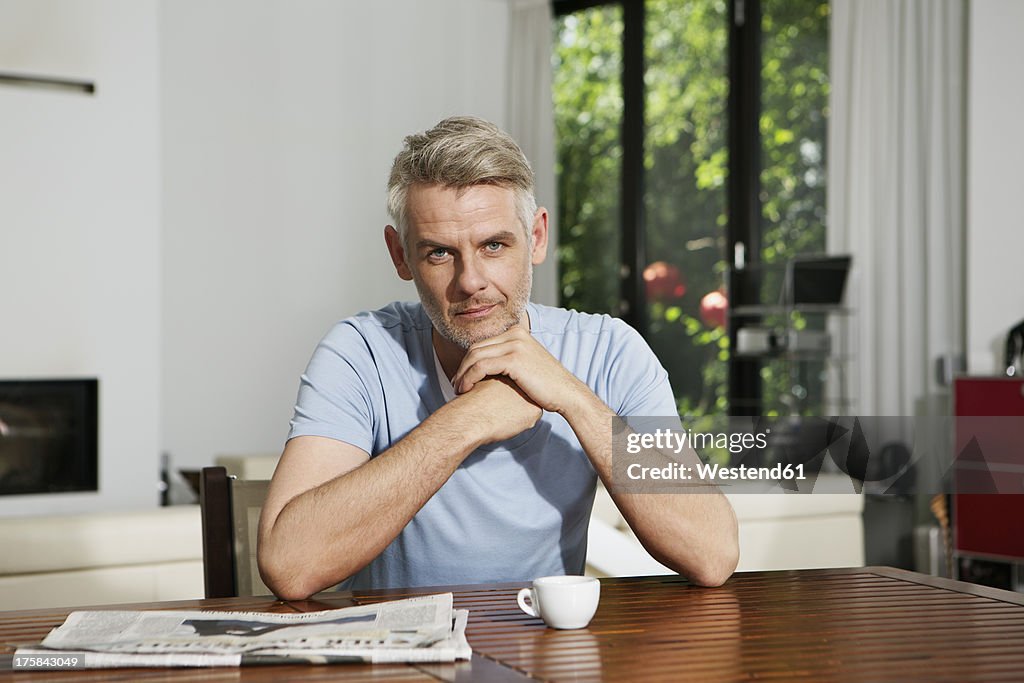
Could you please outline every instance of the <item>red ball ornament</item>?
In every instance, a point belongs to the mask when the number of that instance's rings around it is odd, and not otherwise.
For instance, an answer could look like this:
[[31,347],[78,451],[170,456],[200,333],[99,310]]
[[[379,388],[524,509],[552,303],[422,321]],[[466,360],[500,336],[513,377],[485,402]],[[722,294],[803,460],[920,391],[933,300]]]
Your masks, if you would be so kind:
[[686,290],[680,270],[675,266],[663,261],[656,261],[647,266],[643,272],[647,300],[664,302],[680,298],[685,294]]
[[726,319],[728,308],[728,300],[724,292],[720,290],[715,290],[703,296],[700,303],[700,316],[704,323],[710,327],[724,327],[726,323]]

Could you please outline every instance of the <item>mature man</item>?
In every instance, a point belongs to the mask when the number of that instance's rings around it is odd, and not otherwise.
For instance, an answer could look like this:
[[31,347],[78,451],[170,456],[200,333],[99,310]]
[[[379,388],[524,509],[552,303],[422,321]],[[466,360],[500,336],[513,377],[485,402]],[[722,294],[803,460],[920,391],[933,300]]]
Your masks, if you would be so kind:
[[[388,186],[388,208],[394,222],[383,234],[398,276],[415,283],[421,303],[398,303],[339,322],[319,344],[302,379],[290,435],[263,508],[259,536],[259,566],[265,582],[280,598],[300,599],[343,581],[351,587],[415,586],[515,580],[584,571],[588,523],[598,478],[611,482],[612,424],[617,415],[675,415],[675,403],[665,372],[638,333],[616,319],[530,304],[532,267],[545,260],[549,214],[534,201],[532,169],[513,139],[491,124],[471,117],[446,119],[425,133],[409,136],[393,164]],[[703,586],[722,584],[735,569],[738,556],[736,522],[728,501],[718,493],[686,494],[613,494],[615,502],[650,554]]]

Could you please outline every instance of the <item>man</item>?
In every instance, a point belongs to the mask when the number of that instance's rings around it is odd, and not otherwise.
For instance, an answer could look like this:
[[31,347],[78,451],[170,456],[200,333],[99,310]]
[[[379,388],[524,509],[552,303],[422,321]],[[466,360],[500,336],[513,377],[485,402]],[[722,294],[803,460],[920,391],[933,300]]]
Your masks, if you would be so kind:
[[[339,583],[358,588],[526,580],[548,574],[583,573],[587,530],[597,477],[610,484],[612,423],[617,415],[675,415],[675,405],[666,374],[643,339],[619,320],[530,304],[532,267],[545,260],[549,215],[534,202],[532,169],[514,141],[493,125],[471,117],[449,118],[423,134],[409,136],[392,166],[387,205],[395,224],[385,227],[384,238],[398,275],[416,285],[421,304],[398,303],[340,322],[319,344],[302,379],[290,435],[261,513],[258,560],[264,581],[282,599],[301,599]],[[721,585],[735,569],[738,556],[736,521],[727,499],[714,492],[698,495],[612,494],[615,502],[648,551],[660,561],[703,585]]]

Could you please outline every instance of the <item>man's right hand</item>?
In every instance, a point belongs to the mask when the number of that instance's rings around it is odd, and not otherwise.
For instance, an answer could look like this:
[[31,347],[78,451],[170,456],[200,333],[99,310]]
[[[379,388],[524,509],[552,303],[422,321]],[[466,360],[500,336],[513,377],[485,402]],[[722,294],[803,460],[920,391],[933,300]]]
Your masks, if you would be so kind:
[[502,376],[488,378],[476,384],[471,391],[457,397],[450,404],[453,410],[465,411],[465,429],[474,431],[481,445],[509,439],[535,426],[544,412],[511,380]]

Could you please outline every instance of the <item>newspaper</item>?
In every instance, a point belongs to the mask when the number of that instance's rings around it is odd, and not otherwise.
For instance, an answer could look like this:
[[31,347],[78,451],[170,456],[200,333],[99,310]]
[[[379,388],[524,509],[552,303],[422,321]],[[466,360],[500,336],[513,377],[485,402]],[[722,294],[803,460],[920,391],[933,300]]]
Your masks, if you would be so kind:
[[469,611],[453,609],[453,594],[448,593],[318,612],[280,614],[272,613],[196,611],[73,611],[62,625],[52,630],[38,647],[19,647],[14,657],[32,661],[48,658],[77,663],[74,668],[201,666],[231,666],[296,662],[313,663],[364,662],[447,662],[471,658],[472,651],[464,635]]

